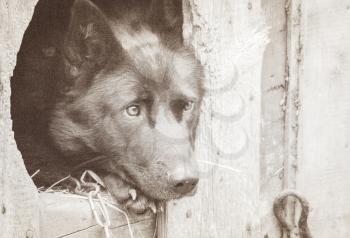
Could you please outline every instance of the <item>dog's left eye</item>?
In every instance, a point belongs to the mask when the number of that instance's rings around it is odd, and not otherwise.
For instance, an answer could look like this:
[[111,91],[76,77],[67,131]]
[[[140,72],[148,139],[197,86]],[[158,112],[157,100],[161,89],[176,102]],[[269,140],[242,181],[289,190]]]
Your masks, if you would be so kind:
[[192,101],[188,101],[186,102],[185,103],[183,109],[185,111],[189,111],[193,109],[194,107],[194,102]]
[[139,116],[141,111],[139,106],[137,105],[131,105],[130,107],[129,105],[126,109],[126,113],[130,116]]

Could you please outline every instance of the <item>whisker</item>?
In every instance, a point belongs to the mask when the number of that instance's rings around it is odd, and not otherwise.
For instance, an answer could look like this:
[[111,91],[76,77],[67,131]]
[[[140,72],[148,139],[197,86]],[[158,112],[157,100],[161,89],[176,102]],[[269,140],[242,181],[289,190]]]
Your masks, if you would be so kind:
[[235,169],[229,166],[220,164],[218,163],[208,161],[202,160],[196,160],[199,162],[210,165],[219,167],[225,169],[229,170],[236,173],[240,173],[242,172],[241,170]]
[[40,169],[38,169],[35,173],[30,176],[32,178],[37,175],[40,171]]

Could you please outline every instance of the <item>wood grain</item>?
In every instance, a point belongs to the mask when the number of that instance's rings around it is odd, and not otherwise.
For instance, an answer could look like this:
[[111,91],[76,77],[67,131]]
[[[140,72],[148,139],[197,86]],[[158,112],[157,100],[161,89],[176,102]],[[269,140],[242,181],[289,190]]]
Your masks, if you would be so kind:
[[[74,238],[72,237],[87,238],[104,237],[103,228],[97,224],[94,218],[88,201],[74,195],[57,193],[53,194],[47,193],[40,193],[40,233],[42,237],[62,238],[65,237]],[[155,217],[156,216],[149,212],[143,215],[129,214],[129,218],[135,238],[143,237],[148,238],[152,238],[155,231]],[[115,237],[130,237],[126,219],[123,214],[112,209],[108,209],[111,222],[111,234]]]
[[1,11],[0,18],[0,231],[0,237],[8,238],[25,237],[39,237],[38,230],[39,216],[38,203],[38,199],[35,187],[26,171],[20,154],[16,147],[12,130],[12,125],[10,113],[10,80],[16,61],[16,55],[20,46],[23,34],[30,20],[34,10],[35,0],[0,0],[0,7]]
[[336,4],[331,0],[312,0],[303,2],[302,9],[302,72],[300,82],[300,102],[301,106],[299,124],[298,155],[297,188],[302,191],[309,200],[312,210],[309,220],[312,232],[316,238],[327,238],[331,237],[344,238],[350,237],[350,181],[349,177],[350,171],[350,68],[350,0],[339,0]]
[[261,233],[269,237],[279,237],[280,232],[278,228],[277,223],[272,212],[271,205],[276,196],[283,190],[283,177],[284,173],[283,166],[285,155],[285,108],[286,98],[287,55],[287,28],[286,1],[276,1],[262,0],[262,7],[266,22],[269,27],[269,37],[270,41],[264,54],[262,73],[262,102],[261,147],[260,187],[261,204],[260,212],[261,210]]

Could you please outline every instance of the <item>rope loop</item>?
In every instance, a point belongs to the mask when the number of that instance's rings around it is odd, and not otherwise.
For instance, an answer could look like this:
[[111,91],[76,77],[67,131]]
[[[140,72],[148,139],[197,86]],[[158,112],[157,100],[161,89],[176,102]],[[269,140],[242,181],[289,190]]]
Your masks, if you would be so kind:
[[[109,230],[109,228],[111,224],[109,215],[104,202],[99,191],[98,192],[94,191],[90,191],[88,196],[88,200],[93,214],[94,218],[98,225],[102,227],[104,229],[106,238],[110,238],[111,236]],[[99,215],[97,213],[96,206],[95,208],[94,201],[94,196],[96,196],[99,202],[99,207],[98,205],[101,214],[102,214],[103,221],[101,220]]]
[[[101,187],[106,188],[102,180],[97,174],[90,170],[85,170],[81,176],[80,181],[73,176],[69,175],[62,179],[56,182],[44,191],[50,191],[57,185],[64,181],[69,180],[76,184],[74,192],[77,196],[72,197],[82,199],[88,200],[91,209],[95,220],[97,224],[103,228],[106,238],[112,238],[110,230],[111,223],[107,207],[116,211],[123,214],[126,220],[129,231],[130,237],[134,238],[133,232],[129,218],[127,213],[106,199],[102,197],[101,192]],[[97,202],[99,210],[101,214],[102,220],[99,216],[94,202]]]
[[[309,212],[309,204],[307,200],[298,192],[293,190],[286,190],[276,197],[273,204],[273,208],[274,214],[278,221],[283,231],[287,233],[288,238],[312,238],[312,236],[308,226],[307,220]],[[285,201],[288,197],[292,197],[296,198],[299,202],[301,206],[301,214],[297,226],[287,221],[285,215]]]

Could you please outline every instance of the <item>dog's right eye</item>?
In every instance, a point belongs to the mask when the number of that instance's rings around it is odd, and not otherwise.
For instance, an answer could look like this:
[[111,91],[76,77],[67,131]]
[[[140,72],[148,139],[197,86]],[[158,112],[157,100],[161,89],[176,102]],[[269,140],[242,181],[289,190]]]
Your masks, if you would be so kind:
[[184,103],[183,109],[184,111],[188,111],[192,110],[194,106],[194,102],[192,101],[188,101]]
[[126,113],[130,116],[139,116],[141,111],[139,106],[137,105],[131,105],[130,107],[129,105],[126,109]]

